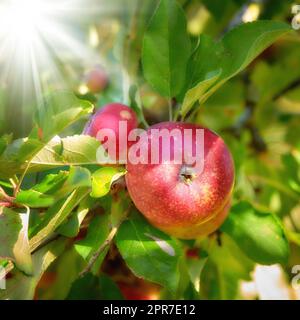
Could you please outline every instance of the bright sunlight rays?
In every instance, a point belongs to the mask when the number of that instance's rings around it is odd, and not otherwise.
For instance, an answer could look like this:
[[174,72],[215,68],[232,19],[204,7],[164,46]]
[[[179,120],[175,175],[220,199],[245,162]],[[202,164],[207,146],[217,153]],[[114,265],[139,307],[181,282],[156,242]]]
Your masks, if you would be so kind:
[[28,82],[33,82],[36,97],[39,101],[42,96],[44,89],[58,83],[63,87],[67,82],[63,67],[66,67],[69,62],[76,63],[76,61],[88,61],[92,59],[97,59],[91,48],[86,42],[86,36],[84,26],[84,20],[90,14],[88,9],[90,0],[3,0],[0,5],[0,82],[3,84],[8,81],[21,80],[21,85],[25,91]]

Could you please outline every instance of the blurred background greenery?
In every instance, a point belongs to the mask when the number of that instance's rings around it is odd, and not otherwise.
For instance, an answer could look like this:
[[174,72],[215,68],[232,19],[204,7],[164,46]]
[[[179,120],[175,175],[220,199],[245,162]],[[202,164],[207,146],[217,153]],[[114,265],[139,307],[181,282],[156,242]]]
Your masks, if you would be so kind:
[[[230,293],[228,297],[257,298],[279,298],[300,299],[299,293],[290,286],[292,266],[300,264],[300,73],[300,32],[296,31],[282,38],[264,52],[243,72],[227,83],[200,108],[195,118],[196,122],[212,129],[222,135],[232,151],[236,166],[236,177],[235,200],[248,200],[257,208],[274,213],[280,217],[287,229],[291,247],[290,261],[286,266],[256,267],[254,280],[242,283],[239,292]],[[34,111],[43,96],[57,89],[72,90],[78,96],[92,101],[97,108],[110,101],[130,102],[129,89],[133,84],[137,86],[144,109],[145,118],[150,124],[168,119],[168,101],[158,95],[144,81],[141,70],[140,56],[143,34],[159,0],[89,0],[83,1],[73,0],[65,9],[64,18],[57,16],[55,22],[48,21],[58,27],[38,36],[39,41],[31,43],[30,52],[26,52],[27,45],[7,44],[6,34],[0,34],[0,93],[0,134],[13,133],[14,138],[27,136],[32,127]],[[194,42],[202,32],[218,39],[236,24],[262,19],[280,20],[290,24],[295,17],[291,7],[300,2],[287,0],[248,1],[244,0],[180,0],[188,18],[188,30]],[[110,79],[106,89],[96,94],[90,92],[87,83],[87,74],[101,65]],[[234,260],[227,275],[234,283],[234,277],[243,278],[243,271],[238,264],[242,261]],[[203,298],[219,298],[220,294],[212,276],[208,291],[203,288]],[[79,134],[84,125],[83,121],[68,129],[65,135]],[[215,266],[210,265],[204,269],[204,276],[210,280],[210,272]],[[41,287],[41,295],[48,299],[52,294]],[[145,291],[157,292],[157,288],[143,284]],[[17,37],[24,37],[22,28],[18,28]],[[231,255],[223,252],[230,264]],[[210,264],[218,263],[218,254],[215,252],[215,261]],[[62,259],[70,263],[66,254]]]

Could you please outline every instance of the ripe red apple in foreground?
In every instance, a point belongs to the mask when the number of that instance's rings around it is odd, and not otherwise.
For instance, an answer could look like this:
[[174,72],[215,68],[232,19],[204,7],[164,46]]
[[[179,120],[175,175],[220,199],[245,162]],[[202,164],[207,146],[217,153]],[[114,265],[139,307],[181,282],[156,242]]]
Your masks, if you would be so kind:
[[[189,147],[195,150],[196,144],[196,129],[204,129],[203,168],[200,172],[198,166],[188,166],[184,163],[176,164],[159,162],[158,164],[137,164],[127,163],[127,169],[126,182],[130,196],[138,209],[154,226],[173,236],[184,239],[192,239],[212,233],[223,223],[229,211],[234,182],[234,166],[232,157],[223,140],[216,134],[209,130],[193,124],[169,122],[164,122],[151,127],[146,131],[147,138],[141,143],[148,144],[148,153],[153,139],[153,129],[178,129],[183,133],[185,129],[192,129],[192,138],[186,144],[182,138],[182,145],[184,150]],[[176,153],[174,141],[170,143],[171,161]],[[162,140],[159,142],[159,152],[163,153]]]
[[86,84],[89,89],[89,91],[95,94],[101,92],[107,87],[109,80],[108,76],[104,69],[100,67],[97,67],[95,68],[87,74],[86,79]]
[[[138,123],[136,115],[132,109],[125,105],[118,103],[112,103],[103,107],[96,112],[92,117],[89,122],[85,128],[83,133],[92,137],[99,138],[98,134],[100,130],[107,129],[111,129],[115,134],[116,139],[115,143],[116,147],[116,154],[110,154],[109,149],[108,152],[112,159],[119,160],[120,155],[123,155],[123,153],[127,152],[126,148],[126,144],[120,143],[119,136],[119,125],[121,121],[125,121],[127,124],[127,135],[126,140],[131,130],[137,128]],[[107,142],[107,139],[104,141],[98,140],[102,143]],[[114,140],[110,142],[114,145]],[[127,143],[128,148],[130,144]]]

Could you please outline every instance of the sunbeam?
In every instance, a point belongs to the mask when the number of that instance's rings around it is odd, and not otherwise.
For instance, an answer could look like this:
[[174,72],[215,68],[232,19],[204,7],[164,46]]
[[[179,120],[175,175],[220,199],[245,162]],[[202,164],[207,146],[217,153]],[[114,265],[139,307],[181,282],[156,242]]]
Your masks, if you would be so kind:
[[[80,94],[86,91],[84,87],[85,74],[96,66],[103,65],[112,72],[117,68],[119,73],[127,73],[123,70],[122,61],[116,68],[116,63],[111,67],[111,56],[115,54],[111,46],[113,37],[122,36],[121,24],[124,16],[129,16],[133,6],[132,2],[124,0],[69,0],[0,0],[0,92],[5,92],[6,97],[2,118],[7,120],[1,124],[1,131],[8,130],[20,134],[29,129],[34,105],[41,104],[43,96],[53,90],[75,90]],[[22,120],[21,126],[15,126],[15,114]],[[107,55],[110,50],[112,55]]]
[[9,100],[6,105],[5,112],[8,118],[12,118],[16,112],[23,118],[25,113],[30,112],[26,104],[41,103],[43,95],[53,89],[73,89],[75,78],[69,75],[73,67],[78,68],[91,61],[95,63],[102,63],[100,54],[89,43],[89,24],[92,18],[101,14],[101,6],[95,6],[95,0],[2,0],[0,4],[0,87],[7,91],[9,88]]
[[[7,0],[0,5],[0,50],[1,62],[3,69],[1,74],[2,82],[6,80],[8,75],[15,72],[27,81],[29,77],[33,78],[38,95],[40,95],[40,91],[44,84],[42,79],[45,70],[51,70],[52,76],[57,80],[63,80],[63,76],[59,66],[72,60],[94,59],[98,58],[91,48],[86,45],[82,26],[80,25],[79,8],[83,5],[83,1],[73,0],[69,1],[53,0]],[[89,2],[85,1],[86,6]]]

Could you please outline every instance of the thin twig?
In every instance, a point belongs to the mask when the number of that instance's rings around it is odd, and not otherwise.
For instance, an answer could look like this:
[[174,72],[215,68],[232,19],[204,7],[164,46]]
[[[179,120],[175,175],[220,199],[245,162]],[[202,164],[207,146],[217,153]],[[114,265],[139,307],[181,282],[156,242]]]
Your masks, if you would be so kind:
[[144,109],[142,101],[141,96],[140,90],[138,84],[137,86],[137,90],[136,95],[137,95],[136,99],[136,103],[139,108],[141,111],[141,121],[143,125],[144,125],[146,129],[149,128],[150,125],[149,124],[146,120],[145,117]]
[[172,121],[173,119],[173,110],[172,101],[170,98],[168,101],[169,115],[169,121]]
[[10,182],[14,190],[15,187],[16,189],[18,179],[17,178],[15,175],[14,177],[9,179]]
[[112,228],[108,236],[101,246],[99,248],[92,256],[87,265],[84,269],[79,275],[79,278],[81,278],[85,276],[86,274],[90,272],[93,267],[95,263],[99,257],[111,243],[113,240],[120,226],[127,217],[130,209],[131,207],[131,205],[129,205],[129,206],[125,213],[124,214],[123,218],[121,219],[117,225]]
[[286,87],[281,91],[274,96],[272,100],[274,101],[281,97],[290,91],[299,87],[300,85],[300,79],[297,79],[294,81]]
[[177,109],[174,116],[174,120],[175,122],[179,120],[180,112],[181,111]]
[[108,236],[104,242],[99,248],[92,256],[86,267],[79,275],[80,278],[84,277],[86,274],[90,272],[93,266],[99,257],[104,251],[111,243],[118,230],[118,227],[114,227],[111,231]]
[[28,170],[30,166],[32,158],[30,161],[28,161],[27,165],[21,176],[21,177],[18,182],[14,190],[14,197],[16,197],[21,187],[23,181]]
[[175,108],[176,106],[176,110],[174,115],[174,119],[175,123],[177,121],[182,121],[181,114],[181,104],[177,102]]

